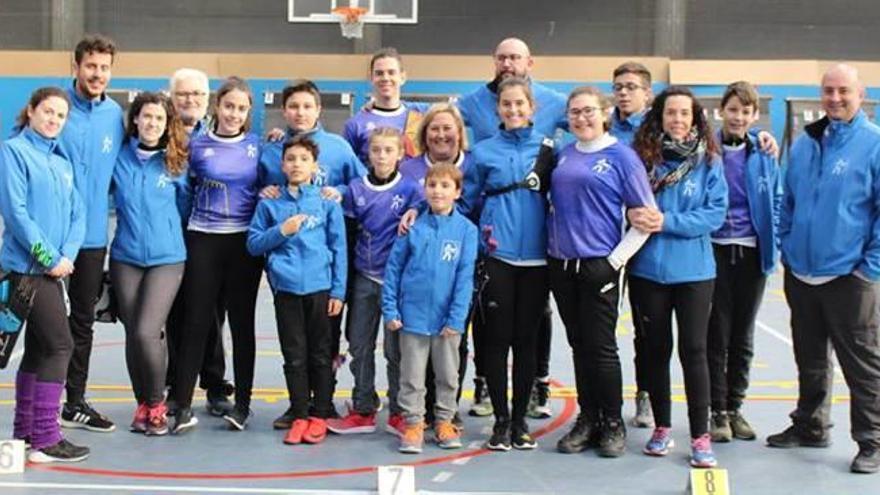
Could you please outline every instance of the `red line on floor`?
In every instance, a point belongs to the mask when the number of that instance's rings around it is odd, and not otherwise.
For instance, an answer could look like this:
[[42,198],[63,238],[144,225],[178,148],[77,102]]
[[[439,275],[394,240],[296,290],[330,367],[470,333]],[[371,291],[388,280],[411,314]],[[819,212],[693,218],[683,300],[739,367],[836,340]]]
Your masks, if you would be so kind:
[[[377,470],[377,466],[367,466],[343,469],[330,469],[292,472],[257,473],[168,473],[102,469],[55,465],[28,464],[28,469],[33,469],[65,473],[107,477],[153,479],[186,480],[242,480],[310,478],[362,474]],[[419,460],[412,462],[398,464],[418,467],[446,463],[459,459],[476,457],[492,453],[489,449],[480,448],[460,452],[455,454]],[[533,432],[535,437],[540,437],[548,434],[564,425],[574,415],[577,406],[575,398],[565,398],[562,412],[549,424]],[[553,387],[564,387],[561,383],[553,381]]]

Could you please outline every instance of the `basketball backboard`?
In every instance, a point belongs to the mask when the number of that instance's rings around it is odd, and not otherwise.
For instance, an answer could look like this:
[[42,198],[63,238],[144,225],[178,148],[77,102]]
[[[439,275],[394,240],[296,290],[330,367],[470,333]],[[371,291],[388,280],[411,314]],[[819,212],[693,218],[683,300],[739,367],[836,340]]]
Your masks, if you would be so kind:
[[367,9],[367,13],[362,16],[364,23],[383,24],[416,24],[418,20],[418,0],[288,0],[288,21],[292,23],[339,23],[339,16],[332,13],[333,10],[342,7],[358,7]]

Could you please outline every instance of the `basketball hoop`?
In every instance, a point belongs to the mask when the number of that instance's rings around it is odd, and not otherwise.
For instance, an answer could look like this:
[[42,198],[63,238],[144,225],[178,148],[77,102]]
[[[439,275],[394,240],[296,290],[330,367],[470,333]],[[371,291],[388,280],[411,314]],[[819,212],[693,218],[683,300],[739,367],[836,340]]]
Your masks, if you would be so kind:
[[358,7],[337,7],[331,11],[339,19],[342,36],[349,39],[359,39],[363,37],[363,30],[364,22],[362,18],[363,14],[367,13],[369,9]]

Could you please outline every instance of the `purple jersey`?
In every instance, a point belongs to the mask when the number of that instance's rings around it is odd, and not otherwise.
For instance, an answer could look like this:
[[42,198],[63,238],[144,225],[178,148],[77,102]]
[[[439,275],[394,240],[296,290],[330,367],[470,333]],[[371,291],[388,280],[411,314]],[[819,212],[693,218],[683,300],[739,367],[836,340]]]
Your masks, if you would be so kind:
[[399,108],[391,111],[375,109],[365,109],[360,111],[346,122],[342,135],[348,141],[352,148],[364,164],[369,164],[369,137],[373,130],[383,127],[398,129],[407,136],[405,149],[407,158],[417,154],[413,145],[412,137],[414,137],[421,119],[424,105],[402,102]]
[[745,142],[737,147],[723,146],[723,159],[725,176],[728,186],[729,203],[727,215],[724,223],[720,229],[712,234],[712,239],[739,239],[756,238],[757,234],[752,224],[750,207],[748,200],[746,170],[748,155]]
[[355,252],[354,266],[357,271],[372,279],[381,282],[384,276],[385,265],[392,246],[397,236],[397,229],[400,218],[406,210],[417,205],[422,200],[422,192],[418,184],[399,173],[389,184],[377,185],[370,183],[367,176],[352,181],[343,198],[343,209],[346,216],[355,219],[358,224]]
[[548,255],[560,259],[607,257],[620,242],[624,223],[624,208],[653,205],[654,201],[644,165],[633,150],[607,135],[603,140],[611,145],[599,147],[594,151],[581,151],[576,143],[572,143],[560,152],[557,166],[552,173],[550,193],[550,207],[547,219],[548,231]]
[[[420,155],[403,161],[399,167],[399,171],[405,176],[416,182],[423,188],[427,172],[433,164],[430,160],[426,152]],[[460,152],[458,157],[454,163],[459,170],[464,174],[470,166],[472,162],[470,153],[466,152]]]
[[260,154],[260,140],[255,134],[247,134],[231,138],[221,138],[210,132],[196,137],[191,141],[189,172],[193,180],[193,206],[188,228],[192,230],[215,233],[247,232],[258,200],[258,162]]

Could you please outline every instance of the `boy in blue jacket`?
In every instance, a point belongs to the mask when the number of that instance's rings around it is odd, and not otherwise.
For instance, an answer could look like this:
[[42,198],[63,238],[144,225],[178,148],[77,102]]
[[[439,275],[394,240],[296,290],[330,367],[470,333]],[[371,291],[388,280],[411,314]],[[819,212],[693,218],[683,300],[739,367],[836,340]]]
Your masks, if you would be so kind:
[[[322,198],[318,187],[311,183],[317,171],[318,146],[308,137],[298,137],[284,143],[282,167],[290,182],[279,198],[263,200],[259,203],[248,233],[247,248],[253,256],[265,255],[269,282],[275,295],[276,320],[284,361],[283,367],[292,409],[295,418],[284,440],[286,444],[319,443],[326,437],[326,420],[332,409],[332,361],[330,317],[338,315],[342,309],[345,292],[347,265],[344,219],[340,205],[335,201]],[[314,417],[309,417],[310,397],[314,405]]]
[[425,193],[431,211],[417,220],[405,237],[397,238],[386,265],[382,301],[384,320],[389,331],[400,331],[399,342],[401,354],[399,405],[403,409],[406,425],[399,449],[402,453],[420,453],[422,449],[425,409],[425,375],[429,357],[433,365],[436,393],[434,430],[437,443],[442,448],[461,448],[460,432],[453,424],[458,386],[459,346],[465,326],[473,288],[473,276],[477,251],[477,228],[455,208],[454,203],[461,196],[462,174],[453,164],[437,164],[428,171],[425,184]]

